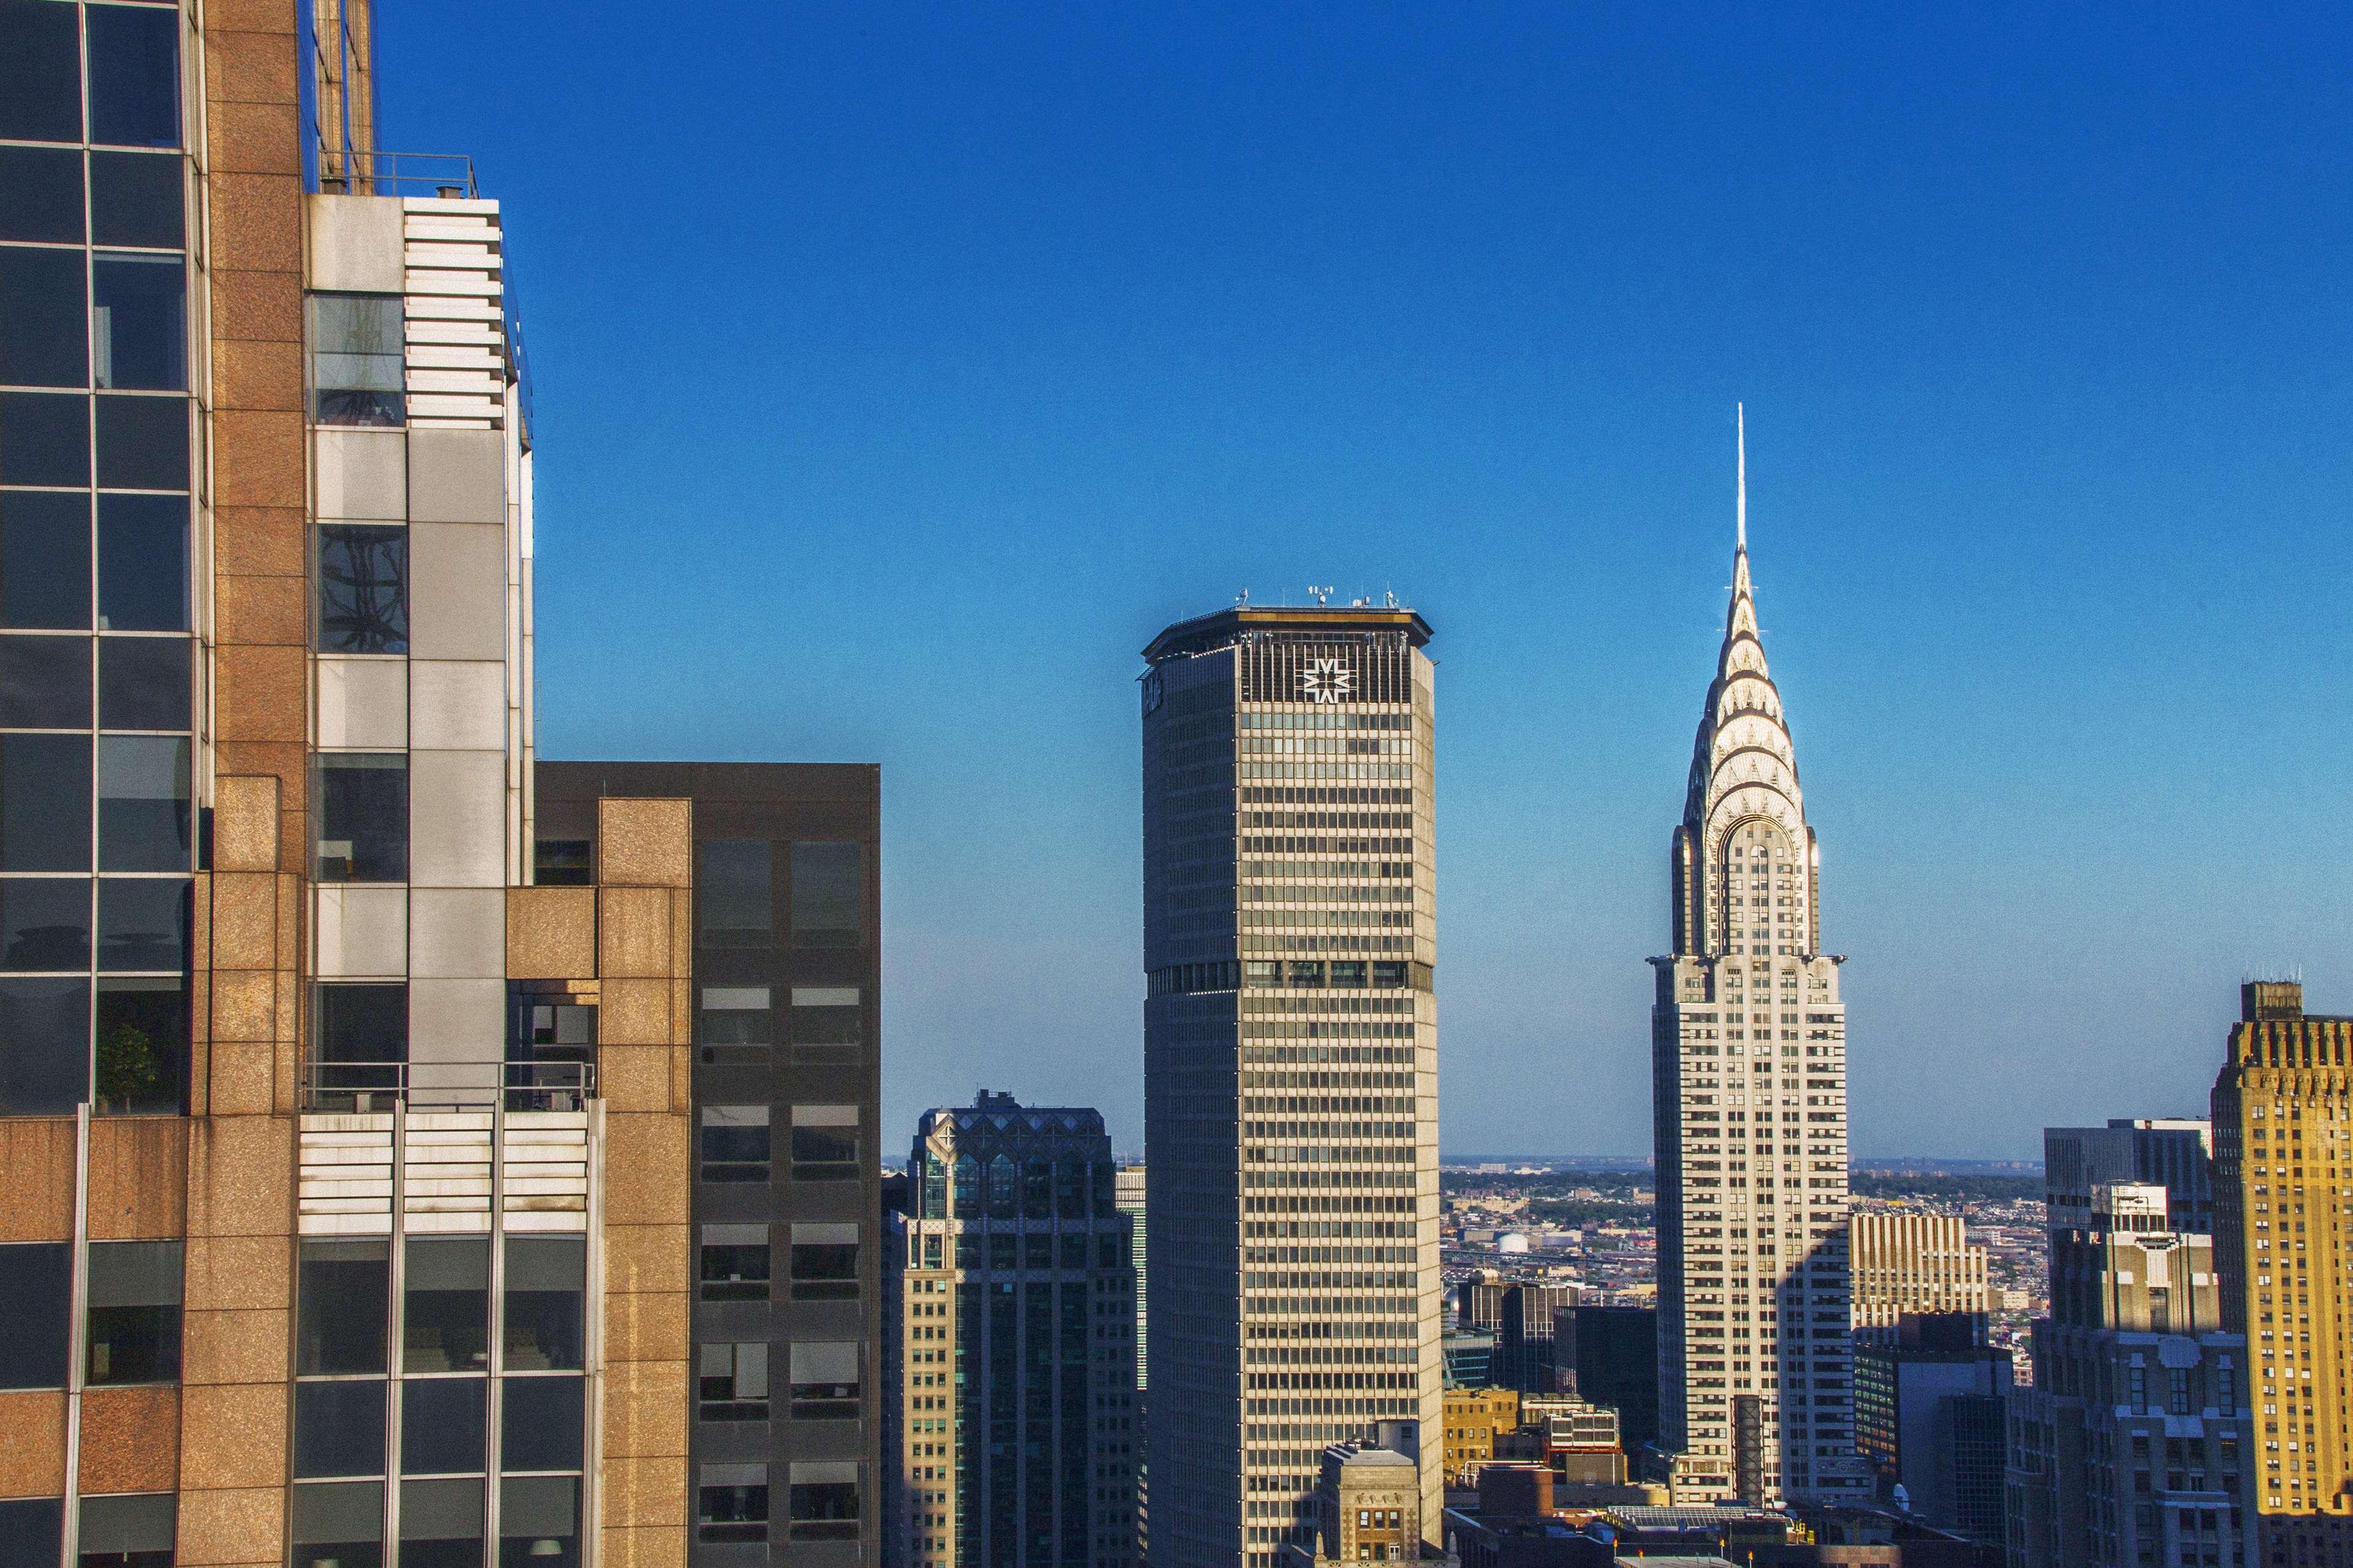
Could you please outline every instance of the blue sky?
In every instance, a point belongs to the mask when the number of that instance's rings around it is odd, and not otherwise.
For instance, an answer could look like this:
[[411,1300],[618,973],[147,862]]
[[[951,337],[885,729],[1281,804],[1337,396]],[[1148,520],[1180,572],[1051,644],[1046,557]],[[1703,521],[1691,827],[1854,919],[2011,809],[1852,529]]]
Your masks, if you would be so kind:
[[1437,627],[1442,1140],[1448,1151],[1641,1152],[1648,1142],[1648,966],[1666,940],[1666,854],[1729,580],[1735,400],[1748,405],[1752,545],[1761,614],[1824,857],[1824,937],[1847,963],[1856,1152],[2031,1157],[2042,1125],[2202,1107],[2243,973],[2300,966],[2316,1009],[2353,1013],[2343,707],[2353,495],[2352,44],[2324,8],[1111,6],[639,6],[398,0],[379,10],[385,146],[471,153],[507,218],[537,384],[541,742],[547,755],[880,761],[885,779],[885,1130],[895,1146],[920,1109],[988,1087],[1104,1109],[1123,1146],[1141,1144],[1137,651],[1163,624],[1230,601],[1394,589]]

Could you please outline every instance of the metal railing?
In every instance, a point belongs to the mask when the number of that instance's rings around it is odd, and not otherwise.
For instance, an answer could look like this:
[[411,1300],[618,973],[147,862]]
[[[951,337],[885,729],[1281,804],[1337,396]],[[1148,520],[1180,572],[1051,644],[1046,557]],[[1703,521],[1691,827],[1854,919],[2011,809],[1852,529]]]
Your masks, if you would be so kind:
[[320,190],[324,194],[420,196],[474,199],[478,195],[471,158],[464,154],[419,153],[322,147],[318,152]]
[[585,1061],[520,1061],[451,1063],[312,1061],[304,1063],[300,1084],[302,1109],[311,1111],[372,1113],[404,1105],[411,1111],[486,1111],[501,1105],[506,1111],[578,1111],[596,1095],[596,1064]]

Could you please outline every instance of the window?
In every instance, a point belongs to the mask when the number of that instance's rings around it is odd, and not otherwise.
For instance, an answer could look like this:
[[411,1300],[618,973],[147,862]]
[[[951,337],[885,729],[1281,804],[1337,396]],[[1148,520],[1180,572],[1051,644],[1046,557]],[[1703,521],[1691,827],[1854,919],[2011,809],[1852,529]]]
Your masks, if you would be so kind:
[[699,1467],[697,1498],[697,1536],[700,1541],[712,1543],[762,1542],[768,1539],[767,1468],[763,1465],[704,1464]]
[[791,1297],[795,1300],[854,1300],[859,1292],[859,1262],[858,1225],[843,1223],[796,1224],[791,1226]]
[[406,756],[396,753],[322,753],[318,756],[318,879],[332,882],[403,882],[407,879],[409,812]]
[[404,424],[405,331],[402,299],[396,295],[312,293],[309,300],[313,420],[320,425],[388,427]]
[[389,1297],[388,1244],[384,1239],[307,1240],[301,1241],[298,1267],[296,1370],[299,1376],[385,1373]]
[[862,942],[862,860],[860,845],[853,841],[796,841],[791,847],[792,889],[790,893],[794,942],[802,947],[855,947]]
[[34,393],[0,393],[0,483],[14,485],[52,485],[80,488],[90,484],[91,437],[90,402],[87,396]]
[[410,1238],[406,1242],[403,1354],[405,1373],[473,1372],[487,1366],[489,1319],[489,1242],[487,1237]]
[[857,987],[795,987],[791,993],[793,1055],[796,1064],[808,1066],[856,1066],[862,1039],[861,992]]
[[405,527],[322,523],[317,530],[317,647],[322,653],[399,654],[407,652],[406,586],[408,534]]
[[[100,641],[99,660],[100,728],[109,730],[186,731],[191,725],[191,641],[185,637],[108,637]],[[174,855],[174,864],[155,868],[185,868],[187,861],[184,826],[180,827],[180,842],[159,852]],[[101,772],[109,759],[102,742]],[[176,816],[184,820],[186,812],[183,804]],[[152,744],[169,747],[175,742],[162,742]]]
[[180,1376],[184,1244],[174,1241],[92,1242],[88,1252],[87,1384],[175,1384]]
[[406,1568],[471,1568],[482,1562],[485,1503],[484,1484],[478,1479],[404,1480],[400,1486],[399,1562]]
[[0,203],[0,240],[79,244],[83,241],[81,153],[69,149],[0,147],[0,192],[7,198]]
[[[50,1568],[58,1562],[62,1544],[62,1500],[56,1497],[0,1500],[0,1559],[11,1568]],[[0,70],[5,70],[5,56],[0,54]],[[6,18],[6,12],[0,9],[0,19]],[[56,9],[70,12],[69,8],[57,5]]]
[[856,1419],[860,1415],[859,1344],[854,1342],[795,1341],[790,1347],[791,1414],[795,1419]]
[[[78,250],[0,248],[0,382],[25,386],[81,387],[87,384],[87,318],[83,253]],[[86,474],[72,482],[87,484]]]
[[766,986],[703,986],[696,1024],[702,1060],[712,1065],[763,1065],[769,1060],[773,1029],[772,991]]
[[12,728],[86,730],[91,727],[91,691],[90,645],[88,637],[13,637],[0,639],[0,725]]
[[584,1379],[577,1376],[527,1376],[502,1378],[501,1468],[507,1471],[580,1471],[583,1464],[585,1424]]
[[859,1466],[854,1462],[793,1461],[789,1466],[790,1491],[788,1536],[795,1540],[856,1540],[860,1531]]
[[1319,961],[1291,960],[1286,964],[1286,984],[1292,987],[1321,987],[1324,984],[1324,964]]
[[88,735],[0,734],[0,871],[89,871],[92,746]]
[[0,1313],[0,1389],[63,1388],[67,1381],[69,1342],[71,1247],[64,1243],[0,1245],[0,1300],[8,1303],[8,1310]]
[[542,1568],[577,1568],[581,1480],[575,1476],[520,1476],[503,1478],[500,1484],[501,1563]]
[[705,1342],[699,1348],[698,1407],[700,1418],[706,1421],[765,1421],[769,1419],[768,1344]]
[[13,3],[4,8],[10,47],[0,54],[0,138],[57,142],[81,141],[80,68],[77,18],[73,7]]
[[132,395],[100,395],[94,403],[95,472],[100,488],[185,491],[189,487],[189,403],[185,397],[163,398]]
[[33,629],[88,629],[90,624],[89,600],[91,581],[90,503],[87,494],[16,491],[0,493],[0,626]]
[[181,257],[99,252],[92,256],[91,371],[95,388],[177,391],[187,388],[184,263]]
[[[99,883],[97,966],[102,972],[185,971],[189,957],[191,883],[184,878],[108,878]],[[0,889],[0,903],[7,898],[6,889]]]
[[479,1474],[485,1469],[488,1420],[488,1380],[484,1377],[410,1377],[401,1378],[401,1467],[404,1474]]
[[[90,981],[83,977],[0,977],[0,1115],[69,1115],[87,1098],[90,1067]],[[5,1290],[0,1290],[0,1301],[12,1299]],[[0,1386],[7,1386],[1,1373]]]
[[175,1560],[176,1494],[170,1493],[85,1496],[80,1500],[77,1551],[79,1568],[170,1568]]
[[770,1178],[771,1146],[769,1106],[705,1105],[701,1113],[701,1179],[707,1183],[766,1183]]
[[701,1298],[705,1300],[767,1300],[770,1297],[771,1248],[765,1226],[713,1224],[702,1226],[700,1265]]
[[90,952],[90,881],[78,879],[0,879],[0,970],[21,972],[79,971],[89,967]]
[[[827,1181],[855,1180],[858,1174],[858,1107],[854,1105],[795,1105],[792,1109],[792,1177],[797,1181]],[[959,1177],[970,1161],[968,1156],[957,1165]]]
[[184,1115],[186,1105],[190,1047],[190,1022],[187,982],[181,977],[107,977],[97,979],[94,1110],[100,1115]]
[[188,743],[186,736],[150,735],[105,735],[98,742],[98,868],[102,871],[186,871],[191,865],[188,826]]
[[381,1481],[295,1487],[290,1495],[292,1563],[295,1568],[374,1568],[384,1561],[382,1529],[384,1502]]
[[593,860],[594,840],[541,838],[534,844],[534,881],[540,886],[590,886],[594,884]]
[[1360,961],[1334,961],[1330,970],[1330,984],[1335,988],[1363,988],[1366,984],[1366,963]]
[[385,1471],[385,1382],[381,1380],[298,1381],[295,1392],[294,1474],[297,1479],[382,1475]]
[[770,944],[772,931],[771,850],[767,841],[753,839],[714,839],[699,842],[696,900],[697,941],[709,947],[757,947]]
[[180,145],[179,72],[177,46],[180,19],[173,10],[142,9],[107,5],[86,11],[89,73],[89,132],[91,142],[132,146],[174,147]]
[[90,156],[90,239],[96,244],[177,248],[185,244],[185,189],[180,158],[169,154],[121,152],[93,152]]
[[186,632],[188,628],[188,499],[185,496],[99,496],[99,629],[102,632]]
[[586,1242],[575,1237],[509,1236],[505,1242],[503,1365],[510,1371],[578,1370],[583,1366]]
[[1372,967],[1373,978],[1372,983],[1377,988],[1402,988],[1409,984],[1409,971],[1407,963],[1402,961],[1374,961]]

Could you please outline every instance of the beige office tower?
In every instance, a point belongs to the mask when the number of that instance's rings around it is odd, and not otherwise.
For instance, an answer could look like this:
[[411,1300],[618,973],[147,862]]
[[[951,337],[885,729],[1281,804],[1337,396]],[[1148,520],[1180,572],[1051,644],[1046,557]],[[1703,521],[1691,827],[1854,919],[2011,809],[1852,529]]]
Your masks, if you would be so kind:
[[1893,1331],[1903,1315],[1942,1313],[1986,1314],[1989,1310],[1986,1249],[1968,1242],[1961,1216],[1883,1211],[1858,1211],[1849,1217],[1849,1249],[1852,1282],[1852,1327],[1858,1331]]
[[1683,815],[1671,844],[1672,954],[1653,960],[1654,1139],[1658,1187],[1660,1441],[1676,1500],[1739,1497],[1752,1503],[1862,1498],[1870,1481],[1854,1452],[1850,1317],[1845,1047],[1838,957],[1820,951],[1819,847],[1806,819],[1789,731],[1759,637],[1746,542],[1745,449],[1731,598],[1718,664],[1697,733]]
[[685,1560],[689,816],[683,801],[600,801],[601,860],[586,886],[530,887],[532,454],[497,203],[479,197],[465,160],[402,161],[369,152],[365,10],[280,0],[193,5],[46,1],[5,8],[0,121],[0,1555],[48,1563],[679,1563]]
[[1315,1489],[1326,1447],[1399,1423],[1423,1496],[1419,1529],[1434,1529],[1441,1514],[1442,1368],[1438,1229],[1431,677],[1427,625],[1409,608],[1361,605],[1284,609],[1240,606],[1171,626],[1150,645],[1143,683],[1146,1102],[1152,1363],[1147,1413],[1151,1559],[1156,1568],[1271,1568],[1285,1547],[1314,1544]]

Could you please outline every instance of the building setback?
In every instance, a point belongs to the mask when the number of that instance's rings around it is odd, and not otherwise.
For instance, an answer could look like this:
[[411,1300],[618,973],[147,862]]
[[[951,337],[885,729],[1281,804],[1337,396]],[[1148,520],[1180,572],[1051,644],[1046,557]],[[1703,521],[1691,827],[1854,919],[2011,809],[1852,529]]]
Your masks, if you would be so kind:
[[691,936],[693,1058],[690,1086],[694,1142],[691,1211],[697,1269],[691,1327],[696,1393],[688,1442],[695,1533],[689,1561],[716,1566],[767,1552],[811,1563],[878,1564],[885,1534],[875,1450],[881,1428],[882,1245],[879,1181],[880,775],[872,764],[543,762],[537,767],[536,862],[543,883],[591,876],[611,852],[590,808],[604,795],[655,795],[691,802],[695,895]]
[[[1143,682],[1146,1125],[1154,1376],[1148,1402],[1151,1552],[1156,1568],[1271,1568],[1284,1545],[1312,1546],[1324,1450],[1395,1420],[1442,1431],[1436,1121],[1431,677],[1426,622],[1409,609],[1364,605],[1282,609],[1240,606],[1170,626],[1147,647]],[[1418,1455],[1424,1525],[1440,1518],[1441,1445],[1433,1439]]]
[[2250,1476],[2256,1557],[2266,1567],[2353,1561],[2353,1411],[2344,1381],[2353,1371],[2353,1286],[2344,1226],[2353,1178],[2353,1018],[2306,1014],[2299,983],[2254,982],[2242,987],[2242,1012],[2211,1096],[2217,1233],[2214,1245],[2224,1325],[2242,1336],[2260,1384],[2249,1394],[2261,1411],[2262,1468]]
[[1848,1192],[1844,1020],[1837,957],[1820,951],[1819,846],[1807,820],[1780,694],[1768,671],[1758,631],[1746,543],[1745,447],[1731,598],[1718,664],[1696,737],[1683,814],[1671,846],[1672,953],[1654,960],[1653,1090],[1658,1211],[1660,1436],[1676,1500],[1845,1501],[1863,1494],[1869,1479],[1853,1449],[1846,1214]]
[[681,929],[693,874],[683,801],[608,797],[586,803],[613,852],[575,886],[531,886],[533,450],[497,203],[480,196],[468,162],[375,153],[367,16],[329,0],[193,6],[48,2],[0,12],[9,83],[0,97],[0,1549],[11,1561],[260,1563],[673,1562],[683,1558],[687,1140]]
[[1138,1426],[1134,1382],[1133,1220],[1116,1205],[1116,1171],[1100,1112],[1089,1109],[1022,1107],[1011,1096],[983,1092],[973,1106],[925,1112],[910,1154],[903,1211],[892,1214],[886,1257],[888,1393],[882,1446],[889,1471],[884,1561],[888,1568],[1049,1563],[1063,1568],[1132,1568],[1137,1561]]
[[2094,1188],[2102,1184],[2152,1184],[2168,1189],[2169,1223],[2175,1231],[2210,1236],[2214,1233],[2211,1124],[2203,1119],[2116,1119],[2102,1127],[2048,1128],[2044,1131],[2046,1203],[2053,1225],[2078,1224],[2089,1213]]

